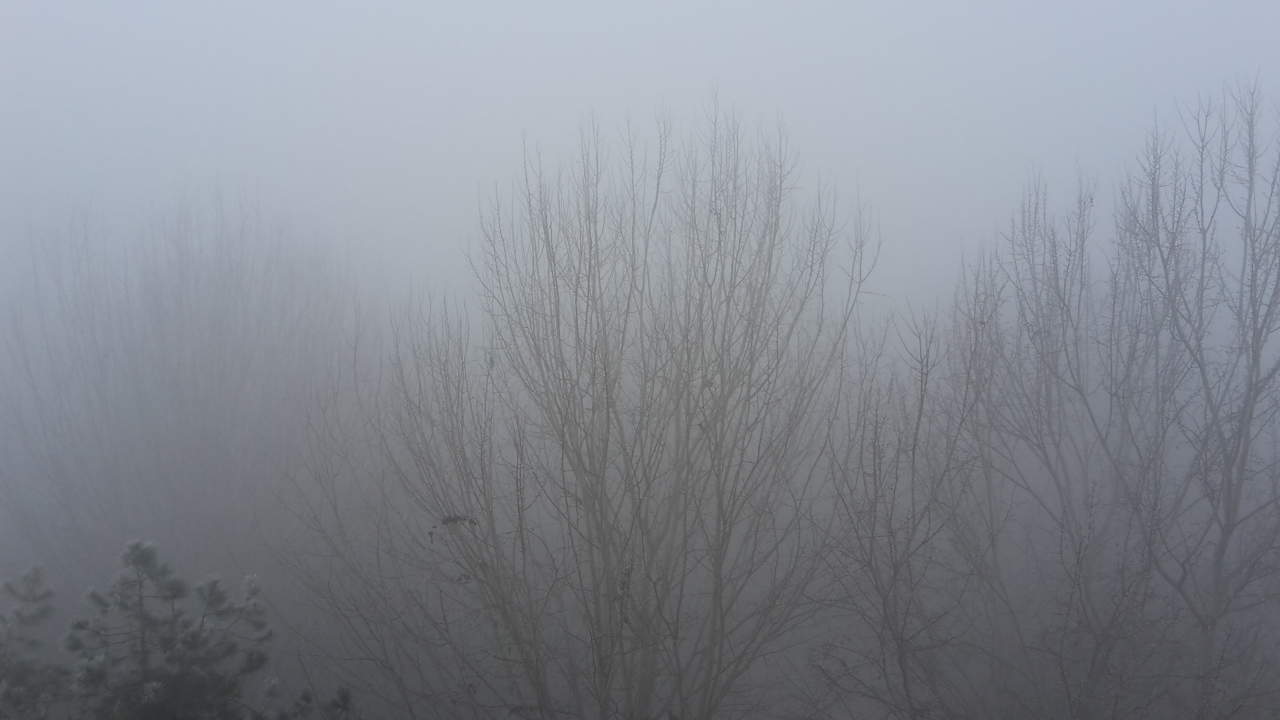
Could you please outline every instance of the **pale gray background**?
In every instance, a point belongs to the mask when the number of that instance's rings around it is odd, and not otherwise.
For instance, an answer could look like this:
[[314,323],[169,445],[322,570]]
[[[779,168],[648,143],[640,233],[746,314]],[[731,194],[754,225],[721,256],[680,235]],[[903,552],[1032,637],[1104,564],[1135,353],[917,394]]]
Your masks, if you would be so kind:
[[303,229],[347,242],[364,270],[434,290],[456,290],[464,244],[475,239],[479,198],[516,173],[523,136],[553,153],[569,144],[589,112],[609,131],[627,117],[644,124],[661,108],[679,121],[696,118],[714,93],[753,123],[784,119],[807,172],[835,182],[847,199],[859,193],[879,214],[887,247],[876,287],[896,295],[915,296],[949,282],[964,249],[989,241],[1016,204],[1021,186],[1037,167],[1060,190],[1069,191],[1078,169],[1096,178],[1107,195],[1158,113],[1173,123],[1175,102],[1219,89],[1224,82],[1260,77],[1268,92],[1280,62],[1280,2],[850,2],[842,3],[574,2],[231,2],[0,0],[0,228],[9,239],[80,212],[96,222],[124,229],[185,195],[204,196],[216,190],[251,199]]

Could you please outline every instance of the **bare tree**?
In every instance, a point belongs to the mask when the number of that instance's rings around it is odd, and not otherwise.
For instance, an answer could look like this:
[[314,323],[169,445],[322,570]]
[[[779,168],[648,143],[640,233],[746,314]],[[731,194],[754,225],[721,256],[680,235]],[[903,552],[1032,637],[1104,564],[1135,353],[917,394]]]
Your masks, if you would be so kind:
[[[824,193],[799,208],[793,162],[783,138],[748,143],[738,122],[716,113],[702,134],[677,147],[665,124],[647,146],[627,132],[616,146],[602,143],[595,127],[585,132],[573,168],[552,175],[527,154],[522,191],[509,201],[498,199],[484,218],[484,241],[477,268],[484,295],[478,340],[460,315],[435,315],[420,333],[403,326],[371,429],[386,466],[357,544],[338,538],[342,513],[314,512],[314,526],[334,553],[331,569],[347,562],[360,579],[330,587],[331,610],[350,631],[345,641],[380,668],[386,696],[410,716],[704,718],[754,715],[772,698],[761,660],[781,650],[814,605],[806,599],[820,570],[826,530],[814,509],[856,301],[867,272],[862,224],[847,239]],[[395,622],[364,621],[370,606]]]
[[[1244,87],[1220,102],[1205,102],[1185,114],[1186,144],[1153,133],[1132,176],[1122,189],[1110,257],[1100,273],[1092,192],[1084,187],[1064,221],[1052,218],[1043,186],[1034,185],[1010,233],[991,295],[1000,299],[1001,312],[983,331],[995,352],[994,377],[974,427],[987,451],[986,472],[1003,486],[1002,529],[978,568],[992,605],[1007,610],[1005,623],[1016,642],[989,648],[1021,681],[1013,696],[1038,717],[1262,717],[1280,689],[1271,652],[1275,630],[1265,619],[1275,603],[1280,533],[1276,478],[1276,331],[1280,306],[1280,235],[1275,213],[1280,175],[1274,140],[1262,136],[1262,105],[1256,88]],[[1017,567],[994,562],[1009,543],[1018,545]],[[988,516],[976,526],[998,527]]]
[[1134,365],[1151,360],[1141,308],[1129,305],[1133,288],[1116,262],[1105,284],[1094,282],[1094,201],[1090,187],[1082,187],[1064,221],[1052,218],[1044,185],[1033,186],[1007,236],[1007,251],[998,265],[1007,311],[986,333],[997,350],[993,385],[982,413],[988,472],[1006,486],[1009,521],[1004,542],[1016,542],[1021,551],[1013,563],[984,563],[991,600],[1008,611],[1007,626],[1017,640],[1005,662],[1023,673],[1017,702],[1045,717],[1161,717],[1169,708],[1156,704],[1168,654],[1168,614],[1158,611],[1144,527],[1127,502],[1126,481],[1150,447],[1136,436],[1164,432],[1164,418],[1152,414],[1154,396],[1141,386],[1143,371]]
[[[848,399],[833,434],[830,487],[835,499],[835,530],[827,558],[833,584],[828,607],[835,611],[837,633],[817,647],[814,665],[851,717],[878,711],[887,717],[922,718],[946,716],[960,710],[965,688],[957,687],[952,661],[962,662],[963,602],[972,581],[952,539],[959,529],[956,518],[971,490],[974,462],[964,434],[982,387],[970,354],[978,348],[966,342],[944,343],[938,322],[927,316],[897,320],[861,345],[860,362],[849,364]],[[899,353],[886,352],[895,344]]]
[[1123,189],[1117,241],[1129,261],[1126,267],[1152,322],[1147,328],[1155,354],[1150,381],[1171,426],[1146,464],[1151,471],[1127,487],[1146,528],[1154,568],[1175,595],[1193,630],[1193,691],[1178,693],[1199,718],[1248,716],[1280,702],[1280,679],[1274,671],[1274,628],[1263,620],[1275,609],[1280,571],[1280,509],[1277,505],[1279,354],[1275,338],[1280,320],[1280,133],[1270,130],[1257,86],[1240,86],[1218,101],[1205,101],[1184,113],[1185,151],[1153,133],[1135,175]]
[[[1220,718],[1268,718],[1280,692],[1273,621],[1280,570],[1280,511],[1277,478],[1280,288],[1280,136],[1263,131],[1263,107],[1257,88],[1247,86],[1184,112],[1184,143],[1154,132],[1120,194],[1113,241],[1100,243],[1092,187],[1083,184],[1068,212],[1058,217],[1043,183],[1032,183],[1000,249],[966,271],[946,343],[933,323],[899,319],[893,331],[869,343],[846,383],[849,395],[829,469],[841,522],[827,558],[836,584],[824,622],[844,630],[815,649],[815,666],[827,686],[825,714],[857,717]],[[902,352],[885,352],[895,339]]]

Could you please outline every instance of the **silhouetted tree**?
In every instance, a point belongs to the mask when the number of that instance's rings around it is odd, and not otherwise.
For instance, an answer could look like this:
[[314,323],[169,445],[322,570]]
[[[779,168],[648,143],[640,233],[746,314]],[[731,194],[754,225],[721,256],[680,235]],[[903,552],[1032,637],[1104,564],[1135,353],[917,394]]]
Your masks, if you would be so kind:
[[757,715],[778,697],[764,659],[783,649],[814,608],[807,595],[820,572],[826,529],[817,518],[827,425],[834,414],[850,325],[869,266],[867,225],[840,223],[826,195],[801,200],[785,140],[752,142],[734,119],[716,114],[701,133],[678,145],[662,126],[652,146],[627,137],[614,148],[586,131],[575,163],[563,173],[550,172],[529,156],[519,194],[486,214],[478,280],[483,290],[483,331],[474,339],[457,315],[403,326],[370,426],[381,471],[365,471],[328,438],[317,444],[305,516],[323,543],[325,562],[311,565],[312,588],[344,632],[345,656],[377,670],[384,697],[408,717],[682,717],[692,720]]

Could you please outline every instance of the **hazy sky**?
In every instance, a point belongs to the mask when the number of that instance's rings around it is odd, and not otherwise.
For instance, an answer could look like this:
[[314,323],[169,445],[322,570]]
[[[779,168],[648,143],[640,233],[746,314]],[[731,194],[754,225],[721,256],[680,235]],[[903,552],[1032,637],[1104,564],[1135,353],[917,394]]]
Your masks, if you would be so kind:
[[1226,81],[1259,76],[1274,99],[1280,60],[1280,2],[1112,1],[755,3],[657,2],[231,2],[0,0],[0,228],[9,235],[79,210],[123,227],[181,196],[221,190],[252,197],[302,227],[358,242],[373,261],[432,288],[459,274],[461,246],[475,238],[478,198],[517,172],[523,136],[554,150],[571,140],[588,112],[610,130],[626,117],[645,123],[662,107],[677,119],[695,117],[714,93],[750,121],[784,119],[806,170],[835,182],[847,198],[859,191],[879,214],[887,247],[879,285],[911,292],[951,279],[961,249],[989,239],[1014,206],[1028,173],[1038,166],[1057,187],[1070,184],[1077,167],[1097,177],[1107,194],[1157,112],[1171,117],[1174,101],[1217,90]]

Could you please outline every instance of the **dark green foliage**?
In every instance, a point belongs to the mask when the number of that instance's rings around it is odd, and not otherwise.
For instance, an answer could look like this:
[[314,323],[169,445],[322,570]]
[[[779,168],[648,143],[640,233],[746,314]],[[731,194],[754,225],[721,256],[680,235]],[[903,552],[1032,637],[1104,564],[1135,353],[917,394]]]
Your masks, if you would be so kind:
[[216,578],[191,588],[147,544],[131,543],[123,555],[123,572],[105,592],[88,592],[89,616],[72,621],[64,646],[74,659],[66,665],[40,659],[41,647],[33,631],[52,614],[51,597],[38,570],[3,588],[15,608],[0,620],[0,720],[35,718],[70,718],[90,720],[291,720],[299,718],[346,720],[354,718],[350,696],[344,690],[327,703],[317,703],[311,693],[303,693],[286,709],[269,712],[255,706],[246,695],[247,681],[268,666],[267,646],[272,637],[256,583],[250,577],[234,598]]

